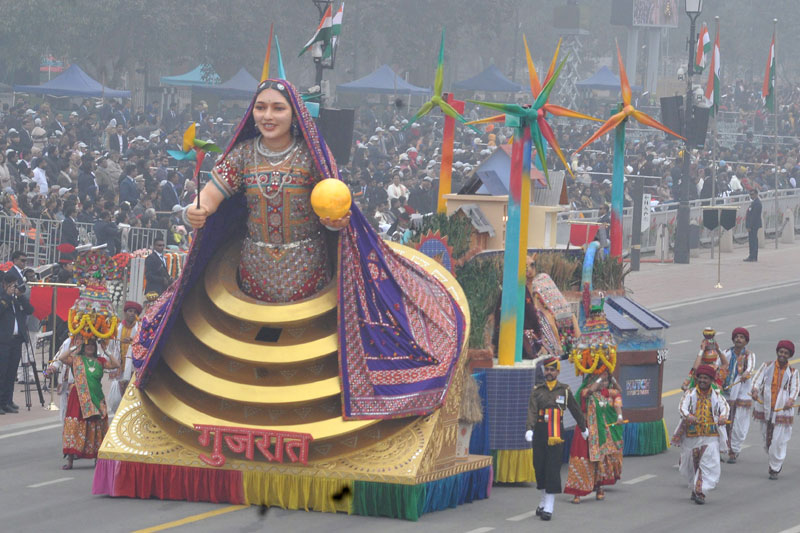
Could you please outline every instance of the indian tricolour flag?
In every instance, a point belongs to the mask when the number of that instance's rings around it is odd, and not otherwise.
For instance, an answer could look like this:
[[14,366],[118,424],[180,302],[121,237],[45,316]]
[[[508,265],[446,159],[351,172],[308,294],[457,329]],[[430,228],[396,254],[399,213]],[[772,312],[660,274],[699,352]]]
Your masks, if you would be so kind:
[[299,55],[300,56],[312,47],[315,43],[320,42],[323,46],[331,40],[332,24],[331,7],[329,4],[315,33],[309,41],[304,46]]
[[706,24],[703,24],[698,39],[695,62],[695,73],[702,73],[704,69],[711,50],[711,42],[709,32]]
[[713,115],[718,110],[720,98],[720,58],[719,35],[719,27],[717,29],[714,46],[711,55],[710,69],[708,81],[705,93],[705,99],[711,103],[710,113]]
[[762,100],[765,106],[771,111],[775,111],[774,98],[775,74],[776,63],[775,62],[775,35],[774,32],[769,52],[764,79],[761,94]]
[[331,30],[331,43],[324,49],[323,58],[327,58],[331,56],[334,50],[337,45],[342,26],[344,3],[344,1],[335,15],[333,16]]

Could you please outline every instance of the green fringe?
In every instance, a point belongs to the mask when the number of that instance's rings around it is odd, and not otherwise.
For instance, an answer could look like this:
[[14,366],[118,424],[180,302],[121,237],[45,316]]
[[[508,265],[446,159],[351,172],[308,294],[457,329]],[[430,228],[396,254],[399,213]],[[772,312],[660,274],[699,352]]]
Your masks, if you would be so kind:
[[426,496],[426,484],[412,485],[406,485],[359,481],[355,481],[352,508],[354,514],[365,516],[382,516],[417,521],[424,511]]
[[623,437],[624,443],[623,456],[634,456],[653,455],[661,453],[669,448],[669,438],[665,421],[662,419],[656,421],[636,423],[629,423],[624,426],[624,433]]

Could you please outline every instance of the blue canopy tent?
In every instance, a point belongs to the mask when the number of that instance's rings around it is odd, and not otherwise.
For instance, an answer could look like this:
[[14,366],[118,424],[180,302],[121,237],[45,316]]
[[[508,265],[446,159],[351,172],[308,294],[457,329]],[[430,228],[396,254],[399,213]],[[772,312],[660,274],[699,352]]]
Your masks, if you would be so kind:
[[250,100],[255,92],[259,82],[243,67],[232,77],[223,83],[216,85],[194,87],[198,92],[205,93],[216,96],[221,100]]
[[482,72],[470,78],[454,83],[452,87],[455,90],[476,91],[495,92],[519,92],[523,90],[521,85],[513,82],[504,76],[500,70],[494,65],[491,65]]
[[362,78],[343,84],[337,85],[337,92],[354,93],[391,94],[428,95],[431,93],[431,89],[414,86],[395,74],[389,66],[384,64],[372,73]]
[[[588,89],[620,91],[620,78],[616,75],[607,67],[603,66],[594,74],[587,79],[576,82],[576,86],[580,89]],[[632,92],[642,93],[642,86],[638,85],[631,85]]]
[[164,76],[160,78],[161,85],[183,86],[194,87],[216,85],[221,81],[217,73],[208,67],[203,65],[199,65],[192,70],[184,74],[173,76]]
[[73,64],[58,76],[40,85],[17,85],[13,87],[14,92],[18,92],[30,94],[39,94],[62,97],[87,97],[130,98],[130,91],[118,90],[107,88],[89,76],[78,65]]

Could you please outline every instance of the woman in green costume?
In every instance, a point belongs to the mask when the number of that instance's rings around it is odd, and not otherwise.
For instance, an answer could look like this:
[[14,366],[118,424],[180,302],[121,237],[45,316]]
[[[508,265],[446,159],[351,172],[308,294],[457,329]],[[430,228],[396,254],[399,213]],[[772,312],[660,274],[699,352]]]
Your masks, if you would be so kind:
[[623,433],[622,403],[621,392],[604,364],[598,373],[587,375],[575,395],[585,415],[589,436],[586,440],[576,431],[573,437],[570,453],[569,471],[564,492],[573,495],[572,503],[580,503],[580,498],[595,491],[597,500],[603,500],[605,496],[603,486],[612,485],[620,478],[622,466]]

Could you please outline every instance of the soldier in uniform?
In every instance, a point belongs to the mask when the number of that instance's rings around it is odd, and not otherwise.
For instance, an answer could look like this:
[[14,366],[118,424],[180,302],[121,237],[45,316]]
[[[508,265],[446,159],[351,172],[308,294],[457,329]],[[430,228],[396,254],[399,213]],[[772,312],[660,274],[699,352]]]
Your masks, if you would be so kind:
[[535,387],[530,394],[525,439],[533,444],[533,460],[537,483],[537,488],[541,490],[541,499],[535,515],[546,521],[552,518],[555,495],[562,492],[560,472],[563,455],[563,411],[568,408],[584,438],[589,437],[584,417],[578,404],[568,386],[556,380],[560,371],[560,361],[558,357],[549,357],[542,362],[545,382]]

